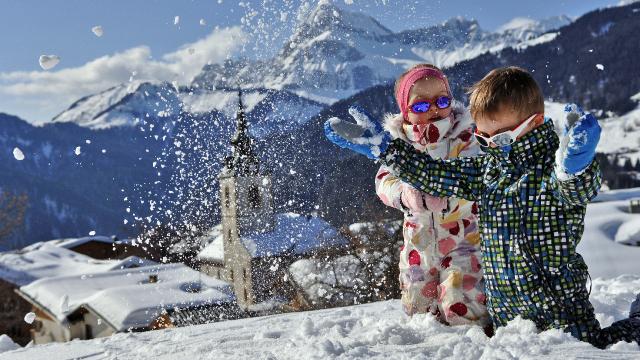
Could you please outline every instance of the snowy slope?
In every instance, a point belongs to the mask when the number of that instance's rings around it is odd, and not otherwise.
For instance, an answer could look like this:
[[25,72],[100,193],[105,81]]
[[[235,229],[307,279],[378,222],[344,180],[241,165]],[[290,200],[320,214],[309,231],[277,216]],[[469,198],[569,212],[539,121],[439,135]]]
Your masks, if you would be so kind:
[[[640,214],[628,214],[628,199],[640,197],[640,188],[633,189],[616,190],[601,192],[596,201],[588,206],[585,221],[585,231],[577,250],[584,258],[589,268],[590,273],[593,278],[601,277],[609,278],[624,274],[640,274],[640,246],[625,245],[624,243],[635,243],[640,240]],[[638,232],[633,232],[634,228]]]
[[[606,350],[599,350],[558,330],[553,330],[537,333],[533,322],[516,319],[489,340],[479,327],[446,327],[429,315],[417,315],[410,319],[402,313],[399,300],[383,302],[325,310],[252,318],[143,333],[121,333],[108,338],[42,345],[0,354],[0,360],[29,360],[50,359],[53,353],[56,359],[138,359],[171,360],[184,358],[191,359],[326,359],[330,358],[351,359],[529,359],[538,358],[567,360],[572,359],[640,359],[640,348],[637,344],[619,343]],[[625,317],[633,294],[640,292],[640,275],[619,277],[609,281],[595,280],[592,295],[598,318],[605,324]]]
[[[403,315],[398,300],[325,310],[261,317],[144,333],[120,334],[107,338],[58,344],[41,345],[0,354],[0,360],[50,359],[50,354],[55,353],[57,359],[87,358],[92,359],[171,359],[179,358],[206,359],[240,358],[281,359],[320,359],[329,358],[356,359],[421,358],[438,359],[530,359],[543,357],[547,359],[640,359],[640,348],[638,344],[618,343],[605,350],[599,350],[557,330],[538,333],[530,321],[514,320],[489,340],[478,327],[445,327],[431,316],[418,315],[410,319]],[[606,326],[627,316],[630,303],[640,291],[640,248],[614,243],[609,226],[620,214],[619,208],[624,201],[640,194],[639,188],[603,192],[594,203],[589,205],[585,222],[585,235],[577,249],[587,260],[593,279],[591,298],[599,321]]]
[[[598,147],[598,151],[610,154],[618,154],[621,162],[630,159],[634,165],[640,158],[640,106],[637,108],[621,116],[605,118],[601,123],[603,128],[603,132]],[[640,97],[640,93],[635,96]]]
[[[597,152],[619,156],[620,165],[623,165],[626,159],[630,159],[634,165],[640,158],[640,104],[637,108],[620,116],[611,116],[603,115],[598,118],[602,128],[602,134],[597,148]],[[564,104],[552,102],[545,102],[545,114],[553,119],[557,119],[564,116]],[[633,101],[640,102],[640,92],[631,98]]]

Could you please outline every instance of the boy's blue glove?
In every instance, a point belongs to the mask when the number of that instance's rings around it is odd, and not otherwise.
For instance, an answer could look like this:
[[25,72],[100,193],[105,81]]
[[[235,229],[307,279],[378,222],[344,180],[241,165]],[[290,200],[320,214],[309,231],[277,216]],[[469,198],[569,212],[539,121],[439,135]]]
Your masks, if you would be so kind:
[[354,107],[350,107],[348,111],[350,115],[354,118],[356,123],[347,122],[335,117],[331,118],[325,122],[324,128],[326,137],[332,142],[341,147],[346,148],[366,156],[371,159],[376,159],[386,150],[391,139],[390,134],[384,130],[381,124],[374,120],[360,108]]
[[571,175],[576,174],[588,167],[591,163],[595,155],[598,142],[600,138],[601,128],[596,118],[590,113],[586,113],[578,106],[574,104],[565,105],[566,123],[558,155],[558,164],[561,164],[567,174]]

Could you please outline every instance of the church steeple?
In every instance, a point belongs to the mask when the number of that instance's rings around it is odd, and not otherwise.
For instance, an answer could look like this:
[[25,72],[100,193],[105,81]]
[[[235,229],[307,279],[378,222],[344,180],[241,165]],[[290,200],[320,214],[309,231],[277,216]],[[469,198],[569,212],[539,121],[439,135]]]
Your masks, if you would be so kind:
[[220,198],[224,259],[224,279],[233,285],[238,303],[243,308],[265,299],[259,298],[261,282],[253,277],[256,272],[253,271],[252,252],[246,246],[242,239],[245,237],[273,231],[276,225],[273,200],[271,175],[260,171],[259,160],[254,151],[254,139],[249,135],[247,121],[242,100],[242,92],[238,90],[237,129],[230,142],[233,147],[233,154],[226,159],[223,171],[219,177],[220,189]]
[[230,142],[233,147],[233,151],[232,156],[226,159],[225,164],[224,173],[231,174],[237,176],[247,176],[258,175],[260,171],[259,165],[259,161],[253,149],[254,139],[249,135],[247,122],[242,101],[242,92],[240,88],[238,91],[238,107],[236,117],[236,131]]

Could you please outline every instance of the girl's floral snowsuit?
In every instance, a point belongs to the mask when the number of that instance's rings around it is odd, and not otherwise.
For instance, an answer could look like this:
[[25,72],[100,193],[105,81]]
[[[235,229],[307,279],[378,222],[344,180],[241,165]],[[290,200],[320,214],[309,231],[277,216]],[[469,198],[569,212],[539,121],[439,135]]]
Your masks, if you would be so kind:
[[[403,309],[408,314],[432,312],[451,325],[470,324],[486,325],[490,323],[486,308],[480,256],[480,237],[477,226],[477,207],[475,202],[453,198],[433,198],[425,203],[427,210],[423,212],[411,212],[401,201],[403,191],[416,191],[392,174],[387,167],[383,166],[379,169],[375,181],[377,194],[386,205],[405,211],[403,228],[404,244],[401,250],[399,267]],[[445,159],[461,156],[476,156],[479,150],[477,144],[472,141],[471,119],[467,110],[458,103],[454,102],[451,120],[453,124],[439,142],[433,143],[411,141],[415,138],[405,132],[402,114],[388,116],[385,121],[385,127],[394,138],[401,139],[410,144],[419,151],[426,152],[433,157]]]

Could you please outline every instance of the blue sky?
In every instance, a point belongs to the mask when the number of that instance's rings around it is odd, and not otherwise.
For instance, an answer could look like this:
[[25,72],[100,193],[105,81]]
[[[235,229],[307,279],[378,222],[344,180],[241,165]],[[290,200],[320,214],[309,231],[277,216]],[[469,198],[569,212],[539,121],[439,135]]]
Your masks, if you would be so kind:
[[[0,112],[7,112],[42,121],[43,117],[61,110],[59,103],[114,85],[101,77],[99,81],[94,80],[98,74],[113,72],[109,79],[128,79],[131,71],[151,77],[161,77],[170,73],[177,82],[192,75],[184,72],[203,64],[194,60],[184,61],[180,59],[188,47],[196,48],[202,62],[205,56],[212,61],[221,61],[226,55],[243,53],[249,56],[272,56],[290,34],[298,10],[305,1],[312,7],[316,1],[290,0],[248,0],[242,1],[220,0],[19,0],[0,0]],[[450,0],[446,1],[358,0],[334,0],[337,5],[346,9],[367,13],[392,30],[422,27],[438,23],[455,16],[477,19],[483,28],[492,30],[515,17],[528,17],[538,19],[563,14],[575,17],[597,8],[616,4],[618,0],[557,1],[547,0],[525,1],[492,1]],[[38,66],[38,57],[43,54],[56,54],[62,59],[58,66],[46,73]],[[105,34],[98,39],[90,30],[94,25],[102,25]],[[42,103],[42,96],[56,99],[52,104]],[[34,85],[35,79],[46,86],[46,92]],[[120,64],[127,60],[132,65],[124,71]],[[76,81],[63,84],[62,78],[75,77]],[[241,46],[243,35],[247,38],[248,47]],[[174,25],[174,16],[180,16],[180,24]],[[207,21],[205,27],[199,24],[200,19]],[[251,25],[241,21],[250,19]],[[61,91],[68,95],[61,99]]]
[[[158,55],[173,51],[185,43],[194,41],[207,35],[215,26],[224,27],[238,25],[246,12],[246,7],[239,6],[240,1],[222,0],[187,0],[183,1],[155,0],[0,0],[0,43],[2,47],[0,54],[0,72],[40,69],[37,60],[41,54],[57,54],[64,59],[60,67],[78,66],[94,58],[140,45],[147,45]],[[451,17],[460,16],[477,19],[483,28],[492,30],[514,17],[527,17],[538,19],[561,14],[577,16],[593,9],[618,3],[610,0],[572,1],[551,1],[547,0],[525,1],[502,0],[496,1],[451,0],[447,1],[355,0],[349,6],[343,1],[336,1],[337,5],[347,9],[368,13],[392,30],[421,27],[441,22]],[[269,1],[263,6],[264,1],[248,0],[250,7],[262,12],[261,16],[287,11],[293,20],[295,11],[303,1]],[[279,23],[269,31],[281,33],[270,48],[275,51],[287,35],[290,28]],[[90,31],[91,26],[102,25],[106,34],[98,40]],[[181,16],[179,26],[173,26],[175,15]],[[198,22],[203,17],[208,26],[200,26]]]

